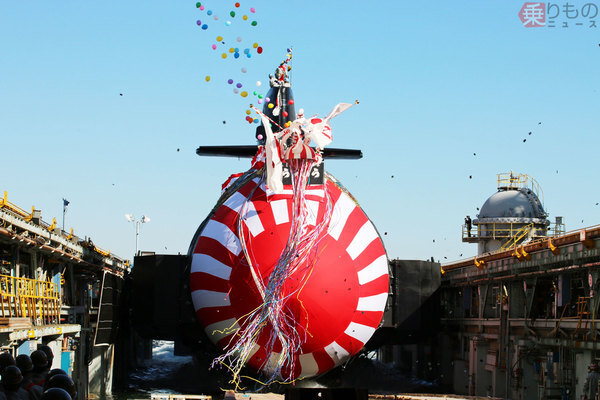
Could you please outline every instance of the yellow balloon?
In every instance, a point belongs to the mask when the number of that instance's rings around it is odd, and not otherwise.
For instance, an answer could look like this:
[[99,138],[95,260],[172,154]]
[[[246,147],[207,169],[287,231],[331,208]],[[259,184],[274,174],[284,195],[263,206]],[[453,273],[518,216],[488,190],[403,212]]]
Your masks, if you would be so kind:
[[254,43],[253,46],[253,48],[257,48],[258,47],[258,43]]
[[251,111],[250,110],[246,110],[246,114],[249,115],[251,114]]
[[222,57],[223,59],[227,58],[227,54],[226,53],[222,53]]
[[235,49],[234,48],[230,48],[229,51],[229,53],[234,53]]
[[219,42],[221,42],[223,39],[223,37],[221,36],[217,36],[216,40]]
[[272,108],[275,106],[271,103],[269,103],[268,106],[268,108]]
[[248,19],[247,15],[243,15],[243,17],[242,17],[244,21]]
[[247,97],[248,93],[245,91],[243,91],[239,94],[243,97]]
[[206,82],[209,82],[211,78],[209,77],[211,76],[206,76],[205,78]]

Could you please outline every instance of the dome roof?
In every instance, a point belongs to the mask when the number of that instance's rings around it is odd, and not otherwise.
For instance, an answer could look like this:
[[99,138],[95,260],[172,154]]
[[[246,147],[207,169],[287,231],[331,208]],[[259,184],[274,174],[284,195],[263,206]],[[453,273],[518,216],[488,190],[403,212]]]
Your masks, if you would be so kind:
[[501,190],[489,197],[483,205],[478,216],[479,219],[499,218],[546,218],[547,216],[537,196],[530,189],[524,188],[516,190]]

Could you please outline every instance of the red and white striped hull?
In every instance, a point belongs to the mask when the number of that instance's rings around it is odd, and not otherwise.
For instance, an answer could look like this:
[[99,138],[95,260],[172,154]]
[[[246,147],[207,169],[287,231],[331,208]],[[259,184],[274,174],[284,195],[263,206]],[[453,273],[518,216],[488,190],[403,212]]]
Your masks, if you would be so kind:
[[[294,378],[319,375],[342,363],[358,352],[370,338],[381,322],[388,295],[388,268],[386,252],[377,231],[359,206],[332,179],[326,179],[325,189],[330,197],[332,210],[330,221],[313,253],[312,271],[307,279],[300,272],[287,280],[284,286],[284,293],[295,293],[287,300],[286,308],[292,315],[303,342],[300,353],[295,354],[294,371],[281,371]],[[256,309],[263,301],[251,275],[238,234],[238,222],[243,204],[249,196],[248,212],[243,217],[242,232],[252,264],[266,280],[276,264],[290,235],[291,198],[269,198],[259,178],[247,179],[209,218],[198,233],[192,246],[191,293],[197,316],[208,336],[222,350],[233,340],[241,318]],[[271,332],[267,325],[261,332],[247,364],[255,370],[269,373],[280,349],[276,348],[268,355],[265,346]],[[325,216],[326,201],[306,198],[310,212],[309,225],[314,225]]]

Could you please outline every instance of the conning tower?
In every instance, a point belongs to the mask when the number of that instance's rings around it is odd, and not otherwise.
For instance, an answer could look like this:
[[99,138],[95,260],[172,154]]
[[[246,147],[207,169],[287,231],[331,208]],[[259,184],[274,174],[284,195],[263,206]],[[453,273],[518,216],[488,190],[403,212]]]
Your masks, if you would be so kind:
[[510,173],[497,174],[498,187],[497,192],[490,196],[482,206],[476,219],[471,220],[468,215],[463,226],[463,242],[478,243],[478,254],[509,248],[518,244],[547,236],[549,223],[548,215],[544,209],[543,202],[543,193],[539,184],[531,177],[525,174]]

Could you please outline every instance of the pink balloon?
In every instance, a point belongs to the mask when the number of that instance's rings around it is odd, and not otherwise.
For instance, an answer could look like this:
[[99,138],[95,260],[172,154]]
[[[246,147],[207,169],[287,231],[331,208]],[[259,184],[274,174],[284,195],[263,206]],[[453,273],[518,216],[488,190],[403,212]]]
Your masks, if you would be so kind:
[[217,47],[216,44],[214,44],[211,46],[213,50],[216,50]]
[[253,13],[255,13],[255,8],[253,7],[249,9],[251,10],[250,11]]

